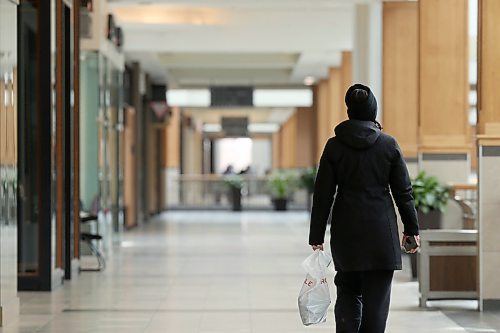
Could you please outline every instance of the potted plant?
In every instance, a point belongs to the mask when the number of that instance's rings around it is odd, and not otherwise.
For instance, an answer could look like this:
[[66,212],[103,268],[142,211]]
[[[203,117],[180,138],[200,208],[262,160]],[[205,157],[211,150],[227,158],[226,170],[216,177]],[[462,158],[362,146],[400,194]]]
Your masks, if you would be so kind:
[[[418,216],[419,225],[420,229],[437,229],[441,228],[441,217],[446,207],[449,193],[447,188],[441,185],[436,177],[427,175],[423,170],[412,181],[413,196]],[[417,277],[417,259],[415,255],[410,256],[412,275],[413,279]]]
[[268,182],[268,186],[271,196],[272,202],[276,211],[283,211],[287,210],[288,201],[293,191],[296,181],[294,176],[290,173],[280,172],[276,172],[270,176]]
[[309,210],[311,209],[312,197],[313,191],[314,193],[314,188],[317,171],[317,167],[312,167],[304,169],[303,169],[300,175],[300,186],[306,190],[308,195],[307,198],[307,206]]
[[448,189],[440,184],[437,178],[433,176],[428,176],[423,170],[412,181],[413,195],[418,215],[419,223],[421,229],[439,229],[441,226],[441,217],[446,207],[448,198]]
[[232,210],[235,211],[240,211],[242,210],[241,199],[241,192],[243,185],[243,179],[239,176],[235,175],[231,175],[224,178],[224,181],[229,190],[229,196],[232,206]]

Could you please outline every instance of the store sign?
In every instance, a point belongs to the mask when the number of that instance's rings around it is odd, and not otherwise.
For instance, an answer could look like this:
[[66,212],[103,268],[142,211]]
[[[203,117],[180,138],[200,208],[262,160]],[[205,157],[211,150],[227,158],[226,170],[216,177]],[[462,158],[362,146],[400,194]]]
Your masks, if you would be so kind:
[[248,117],[222,117],[221,121],[222,129],[226,137],[248,137]]
[[210,88],[211,98],[211,107],[253,107],[253,87],[228,87],[219,86]]

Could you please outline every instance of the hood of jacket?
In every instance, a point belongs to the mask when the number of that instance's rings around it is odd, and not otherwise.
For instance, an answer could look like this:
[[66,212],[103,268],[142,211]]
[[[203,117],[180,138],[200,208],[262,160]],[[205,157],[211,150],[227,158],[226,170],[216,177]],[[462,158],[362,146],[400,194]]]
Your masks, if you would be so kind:
[[335,129],[335,133],[337,138],[344,144],[350,147],[357,149],[366,149],[374,145],[381,134],[381,130],[377,127],[375,123],[371,121],[351,120],[346,120],[338,125]]

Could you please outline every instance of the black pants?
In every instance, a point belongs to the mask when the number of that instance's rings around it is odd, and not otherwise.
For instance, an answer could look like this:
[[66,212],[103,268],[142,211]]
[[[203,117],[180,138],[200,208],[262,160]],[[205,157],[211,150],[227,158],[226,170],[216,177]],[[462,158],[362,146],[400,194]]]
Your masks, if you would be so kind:
[[394,271],[390,270],[381,270],[379,271],[345,272],[337,272],[334,281],[337,288],[337,298],[335,306],[336,330],[337,333],[384,333],[389,310],[392,279]]

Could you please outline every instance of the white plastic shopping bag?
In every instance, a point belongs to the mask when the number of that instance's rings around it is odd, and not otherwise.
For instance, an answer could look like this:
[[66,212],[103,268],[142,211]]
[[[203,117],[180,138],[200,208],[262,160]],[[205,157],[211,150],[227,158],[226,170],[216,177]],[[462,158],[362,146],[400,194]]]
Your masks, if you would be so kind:
[[306,278],[299,293],[298,300],[299,311],[303,324],[307,326],[309,325],[321,323],[326,321],[327,314],[331,301],[330,293],[327,278],[328,267],[332,264],[332,260],[331,256],[322,251],[317,250],[302,262],[302,266],[307,273]]

